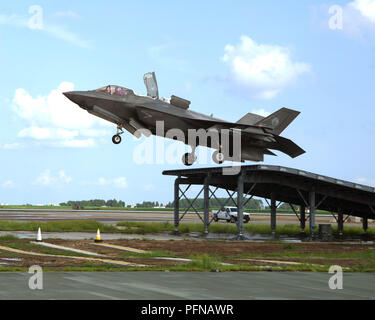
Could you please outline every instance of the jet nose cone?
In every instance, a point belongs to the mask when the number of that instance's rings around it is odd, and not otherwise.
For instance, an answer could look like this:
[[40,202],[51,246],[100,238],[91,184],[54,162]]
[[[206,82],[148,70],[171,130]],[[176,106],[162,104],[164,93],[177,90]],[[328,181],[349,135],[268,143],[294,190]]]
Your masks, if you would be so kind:
[[83,92],[71,91],[72,92],[67,92],[63,93],[68,99],[79,106],[84,109],[88,109],[88,99]]
[[64,92],[63,94],[70,100],[74,102],[75,102],[74,99],[77,98],[77,94],[76,93],[72,91],[73,92]]

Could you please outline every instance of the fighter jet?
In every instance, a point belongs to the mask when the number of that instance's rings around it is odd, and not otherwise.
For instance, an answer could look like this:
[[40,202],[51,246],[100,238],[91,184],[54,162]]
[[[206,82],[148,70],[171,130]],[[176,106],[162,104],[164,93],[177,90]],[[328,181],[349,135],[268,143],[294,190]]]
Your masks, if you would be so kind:
[[[226,121],[190,110],[191,101],[172,95],[170,99],[164,98],[159,98],[159,92],[155,72],[144,74],[144,80],[147,90],[147,96],[135,94],[133,90],[121,86],[109,85],[92,91],[76,91],[63,93],[66,97],[89,113],[113,123],[117,126],[117,133],[112,137],[113,144],[120,144],[122,140],[123,128],[137,137],[155,135],[176,140],[182,140],[182,142],[191,146],[192,152],[183,155],[182,160],[186,166],[191,166],[196,160],[195,150],[199,146],[217,149],[213,154],[213,162],[220,164],[227,160],[239,162],[251,161],[260,162],[264,161],[264,155],[276,156],[270,149],[281,151],[294,159],[306,152],[290,140],[279,136],[301,112],[283,108],[268,117],[263,117],[256,114],[249,113],[235,123]],[[202,142],[200,138],[189,141],[189,130],[198,130],[210,133],[214,131],[219,132],[218,141],[209,138]],[[230,136],[229,142],[234,140],[235,134],[241,134],[240,148],[235,149],[233,141],[225,150],[221,132],[225,130]],[[185,138],[168,137],[168,131],[172,129],[178,129],[183,132]],[[157,128],[158,121],[163,123],[162,131]]]

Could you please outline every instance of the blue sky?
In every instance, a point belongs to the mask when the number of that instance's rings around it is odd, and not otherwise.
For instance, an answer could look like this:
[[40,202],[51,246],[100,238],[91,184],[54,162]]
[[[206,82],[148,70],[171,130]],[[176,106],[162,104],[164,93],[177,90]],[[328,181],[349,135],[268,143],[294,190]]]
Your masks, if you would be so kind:
[[[141,142],[126,134],[122,145],[114,146],[110,140],[116,129],[76,110],[60,95],[63,89],[89,90],[109,84],[117,84],[134,89],[136,93],[144,94],[143,73],[156,71],[161,96],[177,95],[192,101],[191,109],[235,122],[248,112],[271,113],[284,106],[303,112],[283,135],[292,139],[308,152],[295,160],[279,152],[277,157],[266,157],[265,163],[299,168],[338,178],[375,185],[373,136],[375,132],[374,91],[375,51],[375,0],[320,1],[190,1],[185,3],[174,1],[151,2],[144,1],[65,1],[60,3],[48,1],[22,1],[2,3],[0,7],[0,69],[2,77],[0,91],[0,203],[18,204],[29,203],[57,203],[68,200],[99,198],[118,198],[130,204],[145,200],[167,202],[173,199],[172,179],[161,175],[162,170],[178,168],[180,164],[136,164],[133,159],[134,151]],[[33,4],[42,9],[42,29],[31,29],[29,23],[36,13],[28,11]],[[336,14],[342,15],[342,26],[334,30],[329,27],[329,20]],[[335,4],[341,11],[328,12]]]

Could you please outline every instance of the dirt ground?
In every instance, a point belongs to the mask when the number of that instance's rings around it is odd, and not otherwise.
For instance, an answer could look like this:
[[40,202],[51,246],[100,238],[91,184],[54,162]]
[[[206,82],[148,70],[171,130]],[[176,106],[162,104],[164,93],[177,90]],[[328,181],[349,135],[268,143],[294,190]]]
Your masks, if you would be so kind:
[[[125,240],[107,241],[106,244],[110,244],[144,250],[150,253],[149,255],[130,254],[124,251],[94,245],[92,240],[73,241],[69,240],[49,240],[46,242],[66,247],[84,250],[105,255],[105,259],[117,260],[146,265],[152,267],[165,268],[187,262],[182,262],[156,259],[159,255],[178,258],[193,258],[207,254],[218,262],[243,265],[260,266],[278,265],[278,262],[293,262],[320,265],[339,265],[345,267],[355,267],[359,264],[368,265],[375,265],[375,244],[351,243],[295,243],[291,244],[278,242],[236,242],[214,241],[162,241],[140,240]],[[104,265],[104,263],[97,261],[76,260],[71,258],[49,257],[31,256],[22,254],[18,254],[0,250],[0,266],[29,267],[33,265],[39,265],[43,267],[55,268],[87,266],[89,264]],[[24,251],[28,251],[43,253],[49,253],[47,248],[40,246],[30,246],[29,240],[11,240],[7,241],[1,241],[0,245],[7,247],[16,245],[25,247]],[[62,255],[66,253],[56,251],[52,254]],[[84,256],[80,254],[73,254],[77,256]],[[13,261],[9,259],[17,258]]]

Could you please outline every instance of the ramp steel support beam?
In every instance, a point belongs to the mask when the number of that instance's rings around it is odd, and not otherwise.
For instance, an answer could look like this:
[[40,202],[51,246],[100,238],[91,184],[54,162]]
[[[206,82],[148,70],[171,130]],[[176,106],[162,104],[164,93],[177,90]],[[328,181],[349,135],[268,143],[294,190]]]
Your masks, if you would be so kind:
[[180,221],[183,219],[190,209],[191,208],[193,209],[202,222],[204,222],[201,216],[198,211],[194,206],[194,204],[197,200],[203,191],[204,190],[204,186],[198,194],[193,201],[190,201],[190,200],[186,195],[187,190],[189,189],[191,185],[189,185],[189,186],[185,192],[180,189],[181,193],[182,193],[182,197],[180,198],[184,197],[188,203],[189,205],[189,206],[185,211],[182,216],[181,215]]
[[210,175],[208,174],[204,182],[204,234],[206,234],[206,236],[209,232],[208,230],[210,222],[209,221],[209,209],[210,191]]
[[309,192],[310,216],[310,236],[313,237],[316,227],[315,221],[316,207],[316,195],[315,190],[313,190]]
[[368,226],[368,217],[364,217],[362,220],[363,227],[365,234],[367,234]]
[[179,181],[180,183],[180,177],[175,180],[174,191],[174,220],[175,232],[178,233],[179,221],[179,210],[180,192],[180,186]]
[[338,226],[338,232],[340,237],[343,236],[344,222],[344,214],[342,208],[339,208],[338,211],[338,220],[337,218]]
[[276,234],[276,227],[277,209],[275,193],[273,192],[272,191],[271,198],[271,231],[273,236],[277,235]]
[[306,227],[306,207],[303,205],[301,205],[300,208],[300,226],[302,230],[302,232],[304,232]]
[[242,173],[238,176],[237,185],[237,203],[238,213],[237,218],[238,235],[239,237],[243,237],[244,229],[243,208],[243,204],[244,186],[244,177]]

